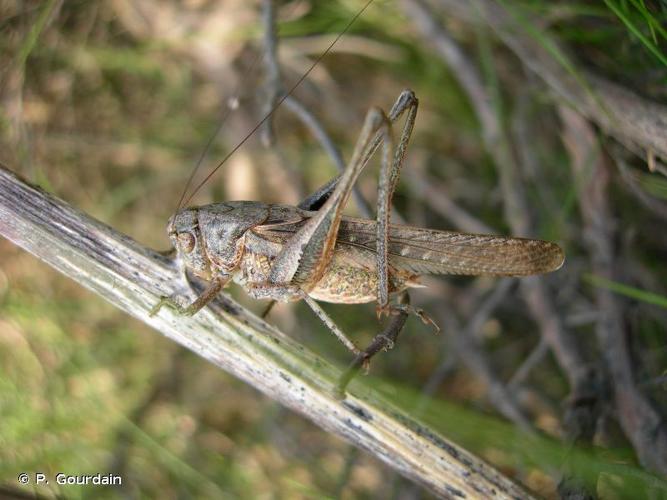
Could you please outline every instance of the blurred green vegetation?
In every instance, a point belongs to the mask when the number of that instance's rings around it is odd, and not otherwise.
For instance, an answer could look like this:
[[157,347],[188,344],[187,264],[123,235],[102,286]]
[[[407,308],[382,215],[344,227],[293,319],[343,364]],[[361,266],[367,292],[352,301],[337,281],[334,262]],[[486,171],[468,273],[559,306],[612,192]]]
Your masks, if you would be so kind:
[[[350,446],[282,408],[70,282],[5,240],[0,240],[0,484],[16,488],[19,472],[121,473],[124,490],[56,486],[25,488],[48,497],[114,498],[175,497],[385,498],[409,493],[412,487],[370,456],[353,452]],[[2,77],[0,120],[2,162],[75,206],[149,246],[164,249],[168,245],[163,226],[175,208],[186,179],[218,123],[228,98],[238,97],[242,109],[232,114],[209,152],[203,170],[210,169],[260,118],[261,68],[245,72],[256,52],[260,29],[257,5],[239,0],[193,2],[3,2],[0,10]],[[624,498],[651,483],[657,496],[665,484],[642,470],[613,418],[605,419],[604,441],[595,449],[571,449],[562,444],[561,403],[568,393],[567,381],[551,356],[534,367],[525,386],[526,408],[539,435],[525,436],[493,412],[483,382],[458,359],[445,330],[438,338],[412,318],[396,349],[373,360],[372,377],[354,383],[385,396],[545,497],[554,497],[563,456],[574,461],[583,478],[605,498]],[[394,2],[377,0],[350,30],[348,47],[333,51],[296,93],[318,115],[348,158],[365,112],[373,104],[387,109],[403,87],[414,88],[422,103],[404,177],[423,175],[445,187],[449,196],[499,233],[507,233],[496,169],[481,145],[480,129],[472,109],[449,69],[434,56]],[[443,20],[482,71],[506,128],[515,137],[519,121],[528,123],[533,166],[523,172],[536,236],[556,240],[567,250],[568,266],[548,282],[565,319],[589,347],[592,343],[591,286],[581,276],[590,270],[583,246],[578,202],[552,99],[490,32],[451,19]],[[656,0],[606,0],[602,2],[532,0],[503,3],[519,15],[537,15],[543,24],[527,30],[542,44],[555,37],[577,56],[577,68],[562,60],[570,72],[587,66],[657,101],[665,101],[667,6]],[[628,266],[647,278],[638,284],[591,283],[629,295],[640,375],[664,413],[666,351],[664,341],[665,314],[650,304],[664,304],[667,278],[664,261],[667,240],[655,231],[655,220],[626,192],[615,186],[612,201]],[[195,198],[199,204],[221,199],[246,198],[292,203],[334,175],[333,167],[303,125],[281,111],[275,119],[279,150],[264,150],[254,137]],[[286,88],[303,73],[330,35],[338,33],[363,3],[357,0],[301,1],[281,7],[281,61]],[[538,333],[515,293],[510,295],[475,336],[505,381],[538,345]],[[277,306],[270,319],[322,356],[345,365],[349,355],[302,304]],[[436,310],[444,297],[463,321],[496,280],[456,278],[428,281],[430,289],[414,294],[413,301],[426,310]],[[394,204],[411,224],[445,229],[450,227],[409,182],[400,184]],[[373,306],[324,305],[343,329],[362,345],[378,331]],[[420,389],[446,358],[452,365],[423,412],[418,412]],[[635,175],[648,194],[667,200],[665,177],[635,169]],[[376,177],[368,173],[360,182],[362,191],[373,200]],[[232,293],[257,312],[263,308],[232,289]]]

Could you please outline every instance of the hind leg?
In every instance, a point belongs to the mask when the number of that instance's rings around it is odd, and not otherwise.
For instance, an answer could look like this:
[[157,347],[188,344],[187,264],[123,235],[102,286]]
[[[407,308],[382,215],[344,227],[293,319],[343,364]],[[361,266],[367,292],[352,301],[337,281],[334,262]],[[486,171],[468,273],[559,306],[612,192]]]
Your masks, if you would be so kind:
[[[371,359],[375,354],[392,349],[396,341],[398,336],[402,330],[409,315],[407,311],[398,309],[397,314],[392,315],[386,327],[378,334],[374,338],[367,348],[360,352],[339,379],[336,390],[337,397],[344,398],[347,387],[351,381],[359,372],[363,368],[367,370]],[[399,296],[399,305],[405,305],[409,306],[409,296],[406,292],[402,292]]]

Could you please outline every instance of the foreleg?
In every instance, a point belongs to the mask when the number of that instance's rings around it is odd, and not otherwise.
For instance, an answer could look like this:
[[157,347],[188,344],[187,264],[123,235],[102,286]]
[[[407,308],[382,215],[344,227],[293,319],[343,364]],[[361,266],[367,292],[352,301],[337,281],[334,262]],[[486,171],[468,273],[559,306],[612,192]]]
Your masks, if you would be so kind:
[[211,281],[206,289],[189,305],[184,307],[179,304],[170,297],[163,296],[160,300],[151,310],[149,314],[151,317],[157,314],[164,305],[174,309],[184,316],[192,316],[204,307],[216,297],[218,293],[222,290],[229,280],[229,277],[218,277]]

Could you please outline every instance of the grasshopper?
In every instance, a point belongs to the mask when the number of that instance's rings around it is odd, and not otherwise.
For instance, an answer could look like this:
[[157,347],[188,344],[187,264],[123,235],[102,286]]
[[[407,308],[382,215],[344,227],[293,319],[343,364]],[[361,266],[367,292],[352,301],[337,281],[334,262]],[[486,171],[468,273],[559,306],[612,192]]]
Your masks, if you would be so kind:
[[[238,283],[253,298],[287,302],[304,300],[350,351],[366,364],[374,351],[361,351],[322,310],[317,301],[351,304],[377,301],[377,314],[415,313],[425,321],[430,321],[423,312],[400,300],[392,300],[408,289],[421,286],[419,276],[427,274],[522,276],[551,272],[561,267],[565,258],[559,246],[548,241],[487,235],[468,234],[407,226],[390,223],[390,207],[416,117],[418,101],[413,91],[405,90],[400,95],[387,116],[380,108],[372,108],[368,112],[351,158],[344,171],[296,206],[248,201],[233,201],[181,209],[168,220],[168,235],[184,266],[195,275],[209,282],[205,291],[187,307],[181,307],[166,297],[153,309],[154,314],[164,304],[169,304],[184,314],[192,315],[205,306],[231,281]],[[376,220],[345,217],[343,211],[357,178],[378,148],[381,154]],[[392,128],[404,114],[406,118],[399,141],[395,145]]]

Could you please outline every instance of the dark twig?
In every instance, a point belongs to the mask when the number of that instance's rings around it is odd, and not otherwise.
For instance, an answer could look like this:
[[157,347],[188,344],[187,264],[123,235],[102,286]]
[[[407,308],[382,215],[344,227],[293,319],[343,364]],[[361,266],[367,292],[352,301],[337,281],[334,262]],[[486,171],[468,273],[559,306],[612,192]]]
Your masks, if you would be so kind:
[[[594,294],[600,313],[596,326],[596,334],[600,349],[611,377],[615,405],[619,421],[625,433],[631,442],[642,464],[648,469],[667,475],[667,425],[659,412],[637,386],[628,340],[621,301],[609,290],[602,287],[594,287]],[[589,251],[592,270],[595,275],[610,280],[615,280],[615,253],[613,244],[615,229],[608,199],[608,189],[610,177],[609,166],[598,147],[594,131],[586,120],[571,110],[561,107],[559,111],[564,127],[564,141],[572,157],[571,163],[574,179],[582,179],[581,174],[593,157],[594,170],[590,180],[578,184],[580,205],[585,228],[585,243]]]
[[[325,151],[329,156],[339,173],[343,171],[346,166],[338,148],[328,134],[315,115],[294,96],[287,96],[284,101],[285,107],[295,115],[300,121],[306,125]],[[357,186],[353,187],[353,196],[358,209],[362,216],[368,218],[373,218],[373,212],[370,206]]]
[[[494,160],[498,168],[504,199],[506,219],[514,234],[526,236],[531,234],[531,226],[522,185],[516,170],[517,162],[510,147],[509,140],[501,126],[501,120],[493,106],[494,100],[485,89],[481,78],[460,47],[434,19],[434,15],[421,0],[404,0],[403,5],[423,36],[449,66],[470,100],[480,122],[485,149]],[[593,409],[596,391],[593,385],[592,369],[584,360],[575,339],[565,330],[542,278],[530,277],[521,281],[522,294],[534,319],[540,327],[541,334],[549,344],[569,379],[573,394],[578,395],[569,399],[576,403],[586,402]],[[580,417],[595,420],[595,411],[579,412]],[[590,421],[576,426],[578,428],[589,428],[594,425]]]
[[298,118],[302,123],[308,127],[313,135],[318,141],[320,145],[328,155],[338,171],[342,172],[346,166],[339,149],[333,141],[317,118],[313,113],[294,96],[288,96],[284,102],[284,106]]
[[628,190],[645,208],[664,220],[667,221],[667,204],[653,197],[644,190],[634,176],[626,162],[618,156],[615,156],[615,162],[621,175],[623,181]]
[[520,366],[508,382],[507,386],[512,389],[517,388],[525,381],[532,370],[542,361],[549,351],[549,345],[542,336],[537,345]]
[[485,311],[474,316],[466,328],[461,327],[456,318],[456,314],[452,308],[443,305],[438,319],[453,340],[453,346],[471,372],[480,378],[487,388],[487,394],[490,401],[498,410],[503,415],[522,429],[526,431],[532,431],[532,425],[522,411],[513,394],[509,391],[496,372],[486,354],[478,344],[473,336],[478,330],[484,320],[499,303],[509,290],[513,280],[504,280],[489,296],[484,302]]
[[[270,114],[271,110],[275,107],[283,91],[280,69],[277,56],[277,33],[274,0],[263,0],[262,5],[262,20],[264,35],[264,59],[266,74],[266,80],[265,87],[266,97],[263,109],[263,115]],[[271,116],[264,124],[261,130],[261,141],[266,147],[271,146],[274,142],[273,117]]]
[[[273,120],[270,114],[280,100],[303,124],[307,126],[331,159],[339,173],[343,171],[346,165],[337,147],[314,114],[295,97],[290,94],[284,95],[278,56],[278,40],[277,33],[274,0],[263,0],[263,17],[265,61],[267,77],[266,88],[266,100],[264,106],[264,114],[271,117],[265,121],[262,131],[262,142],[267,146],[273,145],[274,141]],[[360,212],[365,218],[371,218],[373,212],[356,185],[353,189],[353,196]]]
[[440,182],[425,174],[421,175],[409,175],[408,182],[411,187],[424,201],[432,210],[450,222],[459,230],[472,233],[489,234],[494,232],[490,227],[458,205],[447,194],[447,189]]
[[[518,14],[516,10],[509,11],[505,3],[491,0],[474,0],[467,2],[456,0],[436,0],[445,15],[457,17],[469,22],[486,24],[492,28],[503,42],[516,54],[518,58],[548,85],[558,96],[623,143],[633,142],[643,151],[652,151],[663,158],[667,158],[667,106],[647,100],[624,88],[596,75],[581,70],[573,60],[569,60],[565,51],[557,42],[544,33],[540,33],[541,42],[526,30],[539,24],[527,16]],[[562,63],[567,59],[567,66]]]

